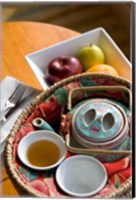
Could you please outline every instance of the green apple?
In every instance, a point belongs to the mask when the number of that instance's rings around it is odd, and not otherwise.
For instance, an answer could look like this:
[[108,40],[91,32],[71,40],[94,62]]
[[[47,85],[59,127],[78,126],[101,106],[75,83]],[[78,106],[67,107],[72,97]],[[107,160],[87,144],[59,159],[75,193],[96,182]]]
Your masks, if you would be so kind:
[[105,56],[101,48],[94,44],[92,44],[90,45],[85,47],[80,50],[78,57],[82,65],[84,70],[86,71],[91,67],[97,64],[104,64],[105,62]]

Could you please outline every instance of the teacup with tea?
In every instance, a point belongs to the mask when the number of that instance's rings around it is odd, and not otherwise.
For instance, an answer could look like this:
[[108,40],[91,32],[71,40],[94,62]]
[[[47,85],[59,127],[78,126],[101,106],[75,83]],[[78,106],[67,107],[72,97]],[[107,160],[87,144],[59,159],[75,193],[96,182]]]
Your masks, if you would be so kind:
[[38,130],[40,131],[35,131],[29,134],[22,139],[19,144],[18,149],[18,155],[21,161],[27,166],[33,169],[40,170],[44,170],[51,169],[59,165],[63,160],[66,156],[67,151],[66,149],[64,140],[59,135],[54,132],[46,130]]

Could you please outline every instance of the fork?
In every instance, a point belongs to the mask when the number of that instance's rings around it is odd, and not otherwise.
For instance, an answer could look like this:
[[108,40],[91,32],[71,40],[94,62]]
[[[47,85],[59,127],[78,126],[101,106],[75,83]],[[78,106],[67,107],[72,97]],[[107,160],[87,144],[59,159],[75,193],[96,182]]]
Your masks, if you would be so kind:
[[14,91],[5,103],[5,105],[3,111],[0,112],[0,121],[4,119],[4,117],[11,108],[16,107],[14,106],[18,103],[22,96],[26,88],[26,86],[20,83],[19,83],[15,90]]

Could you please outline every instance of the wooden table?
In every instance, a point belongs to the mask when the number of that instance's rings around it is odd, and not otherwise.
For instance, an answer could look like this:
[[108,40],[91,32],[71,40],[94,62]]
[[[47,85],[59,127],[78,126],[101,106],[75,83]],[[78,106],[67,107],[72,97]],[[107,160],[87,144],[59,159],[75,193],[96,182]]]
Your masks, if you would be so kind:
[[[43,23],[27,22],[11,22],[9,23],[4,23],[3,26],[2,33],[3,31],[2,38],[2,79],[6,76],[11,76],[29,85],[38,89],[42,89],[39,83],[30,68],[24,57],[27,54],[32,52],[49,46],[54,44],[65,40],[80,34],[76,32],[65,28],[64,28],[53,25]],[[5,196],[3,197],[9,196],[16,197],[20,195],[18,191],[15,188],[8,175],[4,166],[3,165],[2,170],[1,192],[0,196]]]

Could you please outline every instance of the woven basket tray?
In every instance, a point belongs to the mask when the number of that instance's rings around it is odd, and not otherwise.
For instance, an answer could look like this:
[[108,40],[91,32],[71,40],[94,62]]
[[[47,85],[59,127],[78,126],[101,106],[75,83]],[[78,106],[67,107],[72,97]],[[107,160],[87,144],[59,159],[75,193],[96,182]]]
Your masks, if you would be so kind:
[[[21,126],[22,121],[28,117],[32,112],[33,107],[34,108],[41,103],[48,97],[52,94],[59,88],[67,84],[71,83],[75,81],[79,81],[84,80],[82,81],[90,80],[99,79],[102,84],[104,84],[102,82],[103,80],[107,80],[106,85],[111,85],[115,82],[119,85],[123,86],[129,89],[131,88],[131,83],[127,80],[120,77],[116,77],[109,75],[105,74],[93,73],[92,74],[88,73],[84,73],[69,78],[61,81],[48,88],[48,89],[42,92],[35,98],[32,101],[22,112],[19,116],[14,124],[14,125],[9,134],[6,144],[4,154],[6,168],[11,178],[23,192],[26,196],[28,194],[34,196],[40,197],[44,197],[44,195],[40,192],[39,192],[32,188],[25,185],[18,175],[12,162],[13,158],[12,154],[13,152],[13,142]],[[132,178],[131,177],[117,189],[108,195],[104,196],[96,196],[99,198],[105,198],[126,197],[130,197],[131,195]],[[110,84],[109,83],[110,80]]]

